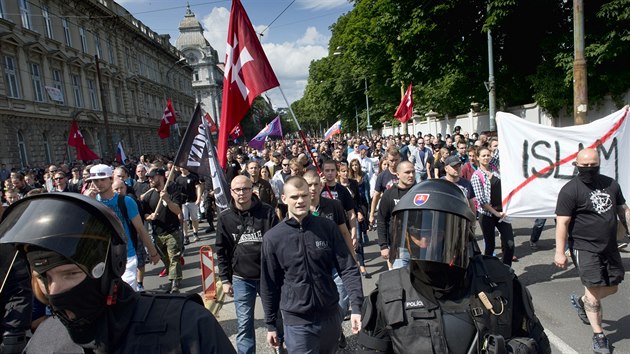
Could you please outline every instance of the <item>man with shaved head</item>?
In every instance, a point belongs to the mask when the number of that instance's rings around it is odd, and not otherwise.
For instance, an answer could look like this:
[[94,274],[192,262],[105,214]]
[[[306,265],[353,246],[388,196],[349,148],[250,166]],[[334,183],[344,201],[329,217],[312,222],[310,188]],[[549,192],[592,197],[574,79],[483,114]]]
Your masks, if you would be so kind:
[[600,158],[597,150],[588,148],[579,152],[575,163],[578,173],[573,179],[566,183],[559,192],[556,209],[557,220],[556,231],[556,246],[554,260],[555,265],[563,270],[567,267],[568,261],[564,251],[567,239],[573,262],[578,270],[584,289],[584,296],[570,295],[570,301],[583,323],[590,324],[593,331],[593,349],[595,353],[611,353],[608,339],[603,332],[602,323],[602,299],[617,292],[618,286],[624,279],[624,269],[616,241],[617,223],[618,217],[628,234],[628,224],[630,220],[630,210],[626,204],[619,184],[613,179],[600,173]]
[[224,293],[234,298],[238,327],[236,338],[238,353],[254,353],[256,349],[254,325],[254,310],[256,298],[256,294],[260,292],[261,250],[264,234],[279,222],[274,207],[253,196],[253,182],[245,176],[239,175],[232,180],[230,188],[232,199],[230,207],[219,214],[216,229],[216,250],[219,273]]

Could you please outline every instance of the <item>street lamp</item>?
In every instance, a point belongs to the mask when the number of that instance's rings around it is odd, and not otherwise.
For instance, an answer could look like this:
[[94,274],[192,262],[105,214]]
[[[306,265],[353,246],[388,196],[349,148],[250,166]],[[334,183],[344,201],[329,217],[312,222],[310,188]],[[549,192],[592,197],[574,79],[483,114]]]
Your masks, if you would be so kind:
[[[364,92],[366,100],[366,108],[367,120],[367,124],[366,128],[368,133],[368,136],[371,136],[372,128],[370,120],[369,100],[368,95],[368,91],[367,74],[364,79],[365,88],[365,92]],[[343,50],[343,46],[338,46],[333,54],[335,56],[339,56],[344,54]]]

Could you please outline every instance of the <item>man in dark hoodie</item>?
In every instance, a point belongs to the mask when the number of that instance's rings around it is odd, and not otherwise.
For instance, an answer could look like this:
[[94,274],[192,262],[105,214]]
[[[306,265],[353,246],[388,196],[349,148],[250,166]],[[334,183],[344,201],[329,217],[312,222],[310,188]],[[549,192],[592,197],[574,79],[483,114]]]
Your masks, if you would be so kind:
[[236,337],[238,353],[254,353],[256,349],[254,325],[254,311],[256,296],[260,291],[261,250],[264,234],[279,222],[273,207],[260,201],[252,192],[253,188],[252,181],[245,176],[235,176],[231,183],[232,205],[219,215],[217,223],[216,250],[220,277],[222,281],[224,294],[234,297],[238,326],[238,332]]
[[307,181],[301,177],[296,176],[288,179],[285,183],[282,198],[288,208],[287,218],[266,233],[263,241],[261,279],[261,298],[265,314],[265,320],[268,329],[267,340],[270,345],[278,347],[277,322],[278,318],[277,311],[281,310],[284,323],[284,339],[289,353],[335,353],[338,346],[337,339],[341,329],[341,320],[338,302],[339,298],[333,278],[333,269],[339,273],[350,296],[350,302],[352,310],[351,321],[353,334],[359,332],[361,325],[360,309],[363,302],[361,279],[357,266],[349,251],[336,223],[323,217],[312,215],[310,211],[310,195]]
[[389,261],[390,235],[390,222],[393,210],[398,202],[415,184],[415,174],[414,165],[408,161],[403,161],[397,165],[396,173],[398,180],[397,184],[384,192],[379,205],[377,216],[377,228],[378,242],[380,246],[382,257],[388,261],[389,268],[400,268],[406,266],[406,262],[408,262],[408,258],[405,258],[404,253],[406,250],[401,248],[401,252],[392,265]]

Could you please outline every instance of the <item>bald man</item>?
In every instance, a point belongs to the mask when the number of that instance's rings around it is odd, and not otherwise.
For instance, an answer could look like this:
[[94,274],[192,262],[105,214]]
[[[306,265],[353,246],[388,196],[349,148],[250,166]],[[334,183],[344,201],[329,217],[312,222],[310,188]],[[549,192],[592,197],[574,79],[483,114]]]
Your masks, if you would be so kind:
[[260,278],[261,250],[264,234],[279,222],[273,207],[263,202],[258,198],[253,196],[253,185],[251,180],[245,176],[239,174],[231,182],[231,190],[232,202],[229,208],[221,212],[218,218],[216,230],[216,250],[219,273],[222,283],[224,293],[233,297],[237,316],[238,332],[236,338],[238,353],[254,353],[256,348],[254,325],[254,308],[257,294],[260,290]]
[[567,237],[572,259],[578,270],[584,289],[584,296],[570,295],[570,301],[583,323],[590,324],[593,331],[593,349],[595,353],[610,353],[610,346],[602,327],[602,299],[617,292],[618,286],[624,279],[624,269],[616,241],[617,219],[621,221],[627,231],[630,218],[630,210],[626,204],[619,184],[613,179],[599,173],[600,159],[597,150],[588,148],[579,152],[575,164],[579,174],[563,186],[559,193],[556,208],[557,221],[556,230],[556,246],[554,260],[555,265],[563,270],[568,266],[568,260],[564,253]]

